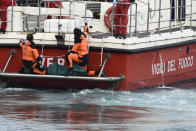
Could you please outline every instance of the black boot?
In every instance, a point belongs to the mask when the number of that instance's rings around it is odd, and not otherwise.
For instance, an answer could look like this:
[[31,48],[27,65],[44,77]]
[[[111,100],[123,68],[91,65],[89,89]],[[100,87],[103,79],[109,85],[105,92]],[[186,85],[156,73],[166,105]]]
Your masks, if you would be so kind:
[[0,33],[5,34],[5,30],[0,29]]
[[119,39],[120,35],[121,34],[114,34],[113,36],[117,39]]
[[73,68],[69,68],[68,73],[64,75],[67,76],[73,76],[74,73]]
[[126,35],[122,34],[120,34],[119,38],[122,39],[126,39]]

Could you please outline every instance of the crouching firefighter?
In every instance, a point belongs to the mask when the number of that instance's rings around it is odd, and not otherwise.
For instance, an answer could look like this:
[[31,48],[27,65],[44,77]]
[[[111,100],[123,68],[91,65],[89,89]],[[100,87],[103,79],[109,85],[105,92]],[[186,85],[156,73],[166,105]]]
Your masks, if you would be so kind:
[[73,32],[74,34],[74,44],[72,49],[68,51],[66,55],[65,55],[69,69],[68,74],[65,75],[73,75],[74,71],[73,73],[73,62],[77,63],[78,64],[83,67],[83,68],[86,72],[88,76],[92,76],[95,75],[95,71],[88,71],[88,63],[89,59],[88,56],[88,52],[87,37],[89,33],[88,28],[87,20],[85,20],[85,24],[84,31],[83,33],[79,28],[75,28]]
[[40,75],[46,74],[46,68],[41,65],[40,62],[40,60],[44,57],[41,55],[39,56],[37,49],[35,47],[35,43],[33,41],[33,36],[32,34],[28,34],[27,36],[27,40],[26,41],[23,37],[23,39],[21,39],[19,44],[22,48],[22,60],[24,67],[22,67],[22,69],[18,72],[23,73],[27,73],[38,74],[42,74]]

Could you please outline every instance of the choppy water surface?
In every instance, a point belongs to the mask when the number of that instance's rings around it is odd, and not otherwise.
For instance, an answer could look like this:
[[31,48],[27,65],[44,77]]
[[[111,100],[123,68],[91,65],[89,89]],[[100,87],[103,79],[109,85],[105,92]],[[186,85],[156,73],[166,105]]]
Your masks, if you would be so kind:
[[91,90],[70,91],[54,90],[41,90],[35,89],[13,88],[4,88],[2,84],[0,88],[0,131],[65,131],[69,130],[74,131],[82,130],[93,131],[196,131],[196,88],[186,89],[174,88],[170,87],[136,91],[112,91],[95,89]]

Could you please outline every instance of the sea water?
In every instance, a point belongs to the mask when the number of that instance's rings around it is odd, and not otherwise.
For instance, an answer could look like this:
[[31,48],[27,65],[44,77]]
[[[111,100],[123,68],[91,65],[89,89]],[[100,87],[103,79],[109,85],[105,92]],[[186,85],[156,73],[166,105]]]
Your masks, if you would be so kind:
[[134,91],[117,91],[94,89],[88,89],[75,91],[55,90],[48,90],[20,88],[6,88],[1,84],[0,91],[0,131],[78,131],[82,130],[87,131],[196,131],[196,88],[190,88],[158,87],[144,90]]

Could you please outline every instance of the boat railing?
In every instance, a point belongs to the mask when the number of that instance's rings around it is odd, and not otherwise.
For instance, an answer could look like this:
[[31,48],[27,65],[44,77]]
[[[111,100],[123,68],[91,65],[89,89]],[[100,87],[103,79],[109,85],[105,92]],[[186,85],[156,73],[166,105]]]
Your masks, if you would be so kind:
[[[7,26],[6,31],[8,32],[13,31],[22,32],[26,32],[33,31],[35,28],[37,31],[44,32],[50,32],[50,30],[46,31],[47,30],[43,30],[47,20],[51,22],[49,19],[56,19],[58,22],[58,27],[57,32],[59,33],[61,29],[60,29],[62,26],[61,21],[63,21],[63,19],[69,19],[74,21],[73,23],[78,24],[75,21],[76,18],[79,22],[80,19],[88,18],[89,11],[88,13],[86,5],[87,6],[85,1],[76,2],[78,3],[82,3],[85,9],[83,10],[79,13],[80,8],[79,10],[78,8],[78,12],[75,12],[71,9],[74,7],[74,3],[77,3],[75,2],[70,2],[70,4],[69,9],[61,8],[47,8],[45,7],[46,3],[46,0],[39,0],[37,4],[38,7],[34,7],[28,6],[28,2],[25,3],[26,6],[13,6],[13,5],[8,7],[7,10],[0,10],[1,12],[6,11],[7,11],[8,16],[6,21],[0,21],[3,22],[7,22]],[[68,31],[69,26],[66,26],[67,29],[64,30]],[[54,26],[52,25],[48,25],[52,27]],[[18,25],[15,24],[18,23]],[[72,26],[71,30],[73,28]]]
[[[129,11],[127,15],[128,16],[127,33],[129,37],[147,35],[156,33],[160,33],[164,31],[172,32],[172,30],[182,30],[186,27],[191,28],[196,26],[196,23],[192,20],[196,18],[196,13],[193,9],[193,1],[195,5],[195,1],[191,0],[180,0],[183,2],[178,3],[177,2],[175,6],[172,2],[169,3],[162,0],[154,0],[154,8],[152,3],[147,3],[139,1],[135,3],[129,3],[130,7]],[[88,16],[88,12],[87,5],[88,1],[76,1],[68,2],[70,7],[65,11],[67,9],[59,8],[55,9],[51,9],[43,7],[45,0],[40,0],[42,1],[37,1],[39,6],[40,7],[33,10],[39,12],[36,14],[26,14],[23,12],[21,13],[25,15],[18,15],[21,17],[15,16],[22,12],[14,8],[13,6],[10,8],[8,10],[7,28],[8,27],[7,31],[29,32],[35,29],[39,32],[52,32],[49,30],[44,30],[45,22],[52,21],[48,19],[49,16],[57,18],[58,23],[57,28],[57,33],[68,33],[62,30],[62,24],[59,22],[64,20],[58,18],[69,18],[70,20],[74,20],[74,28],[76,25],[76,20],[80,20],[82,23],[84,19],[94,19]],[[72,9],[75,3],[82,3],[84,8],[81,12],[84,15],[78,16]],[[113,16],[111,25],[112,29],[111,34],[112,36],[113,34],[114,27],[119,26],[123,26],[114,24],[114,15]],[[21,23],[22,27],[21,26],[19,30],[19,24],[15,30],[14,25],[18,19],[22,19]],[[48,24],[51,28],[57,25]],[[66,26],[66,30],[70,30],[70,26]],[[116,15],[123,15],[121,14],[114,14]],[[114,7],[113,9],[113,15],[114,13]],[[26,8],[31,8],[30,6]],[[5,11],[4,9],[0,11]],[[73,32],[68,32],[69,34]],[[97,31],[99,30],[95,30],[95,32]],[[79,27],[82,28],[82,26]],[[124,4],[126,3],[121,3]],[[103,15],[105,14],[100,14]],[[95,26],[97,25],[92,25]],[[108,31],[109,33],[109,28]]]
[[[137,3],[123,3],[119,2],[118,4],[130,4],[130,8],[128,14],[124,15],[129,17],[128,18],[129,21],[126,27],[127,27],[128,36],[131,37],[131,36],[146,35],[157,33],[161,33],[163,31],[167,31],[171,32],[173,29],[182,30],[186,27],[191,28],[195,25],[192,20],[194,15],[195,18],[196,12],[193,12],[193,0],[181,0],[181,3],[180,1],[176,7],[171,1],[170,4],[171,5],[165,4],[166,2],[162,0],[155,0],[154,3],[155,1],[154,9],[152,9],[152,7],[150,3],[146,3],[141,1],[137,1]],[[112,20],[112,30],[116,29],[114,27],[118,26],[123,27],[122,25],[115,25],[114,19],[115,15],[122,15],[124,14],[115,14],[113,8],[113,13],[111,14],[114,14]],[[112,34],[113,36],[113,31]]]

